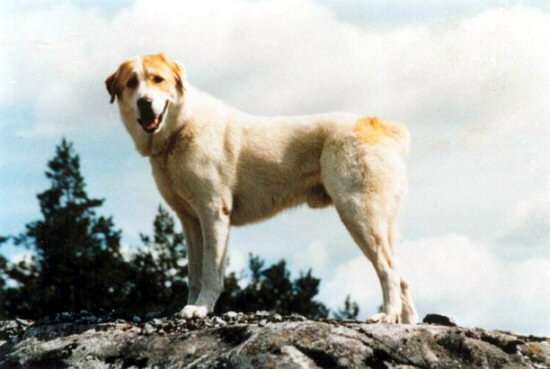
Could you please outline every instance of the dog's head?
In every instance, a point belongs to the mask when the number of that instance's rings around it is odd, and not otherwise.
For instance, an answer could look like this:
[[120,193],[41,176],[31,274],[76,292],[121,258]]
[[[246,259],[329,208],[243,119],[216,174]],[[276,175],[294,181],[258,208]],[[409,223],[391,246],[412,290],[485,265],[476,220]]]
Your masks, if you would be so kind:
[[140,56],[123,62],[116,71],[107,78],[105,82],[111,98],[111,103],[117,100],[123,120],[128,130],[136,141],[140,141],[144,136],[153,135],[158,131],[165,131],[170,127],[164,127],[170,124],[170,120],[177,119],[177,112],[181,110],[183,102],[185,79],[183,68],[177,62],[170,60],[164,53]]

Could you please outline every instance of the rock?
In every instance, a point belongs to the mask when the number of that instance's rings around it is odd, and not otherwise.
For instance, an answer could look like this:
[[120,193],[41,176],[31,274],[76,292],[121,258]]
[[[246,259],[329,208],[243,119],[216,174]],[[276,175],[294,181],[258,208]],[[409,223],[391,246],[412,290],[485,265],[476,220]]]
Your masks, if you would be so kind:
[[228,311],[222,316],[228,320],[233,320],[237,318],[238,314],[236,312],[232,311]]
[[437,314],[428,314],[423,318],[423,323],[440,325],[447,326],[457,326],[457,325],[452,318],[443,315]]
[[277,322],[274,316],[258,316],[253,314],[239,314],[231,321],[225,317],[208,317],[203,320],[188,320],[158,317],[143,323],[128,321],[117,323],[117,319],[101,317],[106,322],[89,324],[76,317],[71,322],[35,322],[24,327],[14,321],[0,322],[0,368],[153,368],[226,369],[281,368],[326,369],[330,368],[441,369],[469,368],[542,369],[550,368],[550,338],[519,335],[507,332],[428,324],[412,325],[368,324],[363,322],[333,320],[313,321],[297,316],[281,316]]
[[27,326],[31,324],[31,322],[30,321],[18,318],[15,319],[15,320],[17,324],[18,324],[22,326]]
[[256,311],[255,316],[260,318],[269,317],[270,315],[271,314],[267,311]]
[[150,335],[156,332],[156,328],[152,325],[148,323],[147,323],[143,326],[142,333],[146,335]]
[[294,313],[289,316],[289,319],[296,321],[305,321],[308,319],[302,315]]
[[163,323],[161,319],[157,318],[150,320],[150,324],[154,326],[154,327],[158,327],[162,326]]
[[227,322],[221,318],[219,317],[215,317],[214,316],[213,321],[216,326],[223,326],[227,325]]
[[11,337],[16,336],[23,333],[26,327],[19,324],[14,320],[15,321],[0,321],[0,342],[4,342],[10,339]]

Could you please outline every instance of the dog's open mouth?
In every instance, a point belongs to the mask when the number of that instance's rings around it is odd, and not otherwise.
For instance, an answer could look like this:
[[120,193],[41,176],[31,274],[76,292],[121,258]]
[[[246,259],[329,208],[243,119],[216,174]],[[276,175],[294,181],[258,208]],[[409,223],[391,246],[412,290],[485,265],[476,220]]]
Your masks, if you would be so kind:
[[169,102],[170,101],[166,101],[165,107],[160,115],[156,115],[151,111],[150,113],[142,114],[142,117],[137,119],[138,122],[144,130],[148,133],[152,133],[157,130],[161,123],[168,106]]

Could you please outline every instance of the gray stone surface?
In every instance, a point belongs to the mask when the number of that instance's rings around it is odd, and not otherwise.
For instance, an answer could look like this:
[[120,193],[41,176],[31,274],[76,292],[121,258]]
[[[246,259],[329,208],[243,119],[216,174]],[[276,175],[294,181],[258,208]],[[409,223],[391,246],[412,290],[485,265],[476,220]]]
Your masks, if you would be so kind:
[[105,318],[100,324],[82,316],[70,317],[38,323],[27,321],[0,321],[0,369],[15,368],[193,368],[231,369],[292,368],[312,369],[323,368],[421,369],[490,368],[515,369],[530,368],[543,369],[550,368],[550,338],[517,335],[507,332],[428,324],[408,325],[367,324],[362,322],[329,320],[309,321],[300,316],[283,317],[262,312],[258,314],[227,314],[223,316],[191,321],[175,318],[156,318],[140,322]]

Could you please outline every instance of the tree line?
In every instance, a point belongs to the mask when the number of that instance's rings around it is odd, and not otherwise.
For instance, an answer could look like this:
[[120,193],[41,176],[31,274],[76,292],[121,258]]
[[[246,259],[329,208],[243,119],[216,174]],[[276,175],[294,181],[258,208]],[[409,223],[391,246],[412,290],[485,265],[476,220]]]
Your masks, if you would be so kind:
[[[152,235],[140,234],[141,244],[126,256],[121,251],[121,231],[117,229],[112,218],[99,215],[97,211],[103,203],[103,199],[90,198],[86,191],[85,181],[80,171],[80,159],[71,143],[64,138],[56,148],[54,157],[48,162],[45,174],[49,182],[49,188],[37,195],[41,215],[39,219],[26,224],[24,231],[16,235],[0,236],[0,246],[7,244],[26,250],[30,257],[10,261],[0,254],[0,319],[18,318],[37,319],[63,312],[78,312],[84,310],[98,314],[116,311],[120,314],[139,315],[154,311],[169,314],[175,313],[184,306],[187,299],[187,268],[185,235],[177,230],[174,218],[160,205],[153,223]],[[225,289],[216,306],[216,314],[231,310],[247,312],[266,310],[283,314],[299,313],[309,318],[326,318],[331,313],[325,304],[316,299],[321,281],[310,270],[292,278],[284,259],[269,266],[258,256],[250,255],[247,270],[238,274],[234,272],[225,275]],[[341,309],[332,313],[338,319],[355,319],[359,311],[357,304],[348,297]]]

